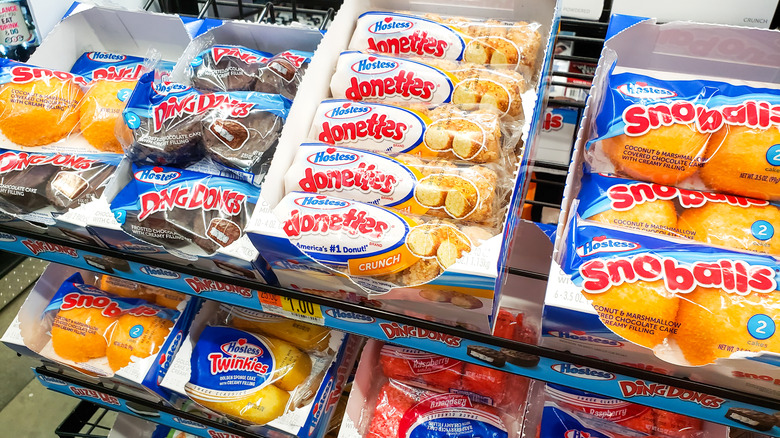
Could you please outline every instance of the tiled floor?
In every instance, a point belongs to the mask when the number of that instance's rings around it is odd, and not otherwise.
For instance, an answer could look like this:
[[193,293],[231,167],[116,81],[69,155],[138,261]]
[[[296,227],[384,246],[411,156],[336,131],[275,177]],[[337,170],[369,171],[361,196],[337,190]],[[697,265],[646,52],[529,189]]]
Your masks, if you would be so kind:
[[[31,368],[37,364],[35,360],[25,357],[21,357],[4,345],[0,345],[0,437],[33,438],[56,437],[55,430],[77,404],[78,400],[47,390],[34,378]],[[5,288],[0,292],[0,333],[5,332],[24,301],[31,287],[26,287],[22,293]],[[18,270],[8,274],[17,278],[8,279],[17,284],[21,283],[20,289],[34,280],[34,274],[40,270],[33,268]],[[6,254],[0,252],[0,264],[4,261]],[[33,278],[18,278],[21,276],[33,276]]]

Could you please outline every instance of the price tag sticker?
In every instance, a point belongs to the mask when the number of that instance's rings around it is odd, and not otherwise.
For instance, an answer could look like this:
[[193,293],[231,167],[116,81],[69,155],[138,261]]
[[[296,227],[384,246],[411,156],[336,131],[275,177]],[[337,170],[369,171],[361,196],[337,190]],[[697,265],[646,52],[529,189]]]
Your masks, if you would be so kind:
[[263,311],[269,313],[288,318],[319,325],[324,325],[324,320],[320,305],[301,300],[284,297],[260,291],[259,294],[259,299],[263,306]]

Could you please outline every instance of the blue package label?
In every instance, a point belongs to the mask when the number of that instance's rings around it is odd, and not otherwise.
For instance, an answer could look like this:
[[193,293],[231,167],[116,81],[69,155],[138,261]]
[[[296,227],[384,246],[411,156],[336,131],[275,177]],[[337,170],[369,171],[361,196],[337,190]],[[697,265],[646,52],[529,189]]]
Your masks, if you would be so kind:
[[[147,60],[144,58],[133,56],[104,52],[84,52],[75,62],[70,71],[73,73],[81,75],[89,80],[128,81],[138,80],[145,71],[144,68]],[[154,66],[155,69],[169,72],[173,70],[176,62],[164,61],[159,61]]]

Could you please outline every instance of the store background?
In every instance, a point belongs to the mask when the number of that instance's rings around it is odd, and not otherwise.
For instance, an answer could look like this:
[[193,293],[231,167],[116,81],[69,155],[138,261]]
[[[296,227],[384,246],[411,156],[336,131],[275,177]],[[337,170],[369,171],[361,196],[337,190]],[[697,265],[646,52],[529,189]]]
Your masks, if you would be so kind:
[[[555,224],[564,180],[578,121],[589,85],[587,81],[594,71],[588,69],[598,58],[605,33],[609,12],[655,17],[660,21],[687,20],[776,29],[780,23],[780,6],[776,0],[688,0],[683,3],[672,0],[657,0],[650,2],[639,0],[568,0],[562,2],[563,19],[556,51],[558,56],[554,66],[553,89],[534,170],[536,186],[525,216],[536,221]],[[0,381],[4,383],[0,388],[0,436],[21,438],[55,436],[55,431],[77,405],[79,400],[44,389],[36,380],[30,370],[38,362],[0,347]],[[18,311],[32,286],[48,263],[40,260],[23,258],[6,253],[0,253],[0,330],[6,329]],[[239,12],[237,7],[213,4],[211,0],[105,0],[82,2],[107,6],[175,13],[187,15],[226,18],[236,17]],[[73,5],[62,0],[28,0],[39,36],[42,40]],[[330,8],[338,8],[339,1],[300,1],[295,5],[297,21],[320,28],[327,14],[306,12],[306,8],[326,11]],[[271,16],[280,23],[289,24],[293,21],[292,3],[278,3]],[[259,18],[269,22],[269,9],[261,2],[247,4],[243,10],[245,14],[255,11],[259,14],[246,18],[255,21]],[[101,424],[111,425],[115,414],[110,413],[101,420]],[[511,4],[512,0],[493,0],[498,7],[502,3]]]

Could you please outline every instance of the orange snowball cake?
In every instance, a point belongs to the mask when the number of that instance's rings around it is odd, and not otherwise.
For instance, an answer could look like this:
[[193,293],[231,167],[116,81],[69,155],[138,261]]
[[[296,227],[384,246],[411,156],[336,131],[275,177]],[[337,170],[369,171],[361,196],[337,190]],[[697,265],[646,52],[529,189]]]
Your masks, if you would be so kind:
[[51,330],[52,345],[56,354],[63,358],[75,362],[85,362],[91,359],[106,356],[107,342],[110,330],[117,320],[115,317],[105,316],[100,308],[73,308],[68,310],[60,310],[56,315]]
[[709,202],[700,207],[687,209],[680,215],[678,223],[680,229],[687,231],[686,235],[690,236],[695,240],[719,246],[761,253],[780,254],[780,209],[772,205],[761,206],[757,205],[741,206],[724,203]]
[[636,205],[629,210],[624,211],[608,210],[589,217],[588,219],[605,224],[651,232],[670,235],[677,235],[677,214],[674,203],[669,200],[657,200]]
[[173,325],[173,321],[155,316],[137,316],[130,314],[125,314],[119,318],[116,325],[113,329],[106,352],[110,367],[115,371],[129,364],[132,357],[144,358],[157,353],[167,337]]
[[99,80],[93,82],[83,99],[79,114],[80,127],[83,137],[96,149],[107,152],[122,153],[122,148],[116,134],[117,120],[121,118],[121,113],[125,106],[125,102],[119,99],[118,95],[125,90],[132,90],[137,81],[111,81]]

